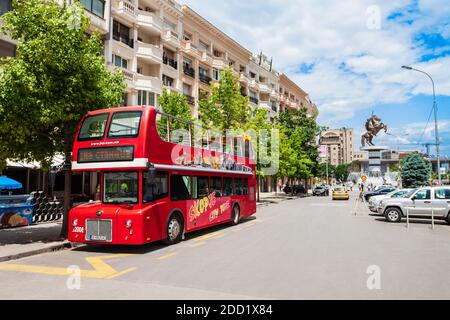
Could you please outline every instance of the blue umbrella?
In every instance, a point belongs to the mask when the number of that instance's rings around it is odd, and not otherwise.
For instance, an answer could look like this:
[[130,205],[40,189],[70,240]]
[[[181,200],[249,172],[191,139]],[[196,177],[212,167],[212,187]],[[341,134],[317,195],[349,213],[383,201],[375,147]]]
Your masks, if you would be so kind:
[[9,178],[4,176],[0,176],[0,190],[9,189],[20,189],[22,188],[22,184],[21,183]]

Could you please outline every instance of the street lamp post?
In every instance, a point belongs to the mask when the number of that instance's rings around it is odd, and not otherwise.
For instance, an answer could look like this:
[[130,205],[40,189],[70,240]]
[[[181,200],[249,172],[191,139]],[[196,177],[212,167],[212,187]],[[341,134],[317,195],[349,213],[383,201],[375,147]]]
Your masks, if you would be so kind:
[[436,151],[437,157],[437,164],[438,176],[439,186],[442,183],[440,165],[440,143],[438,130],[437,109],[436,97],[435,88],[435,84],[433,78],[427,73],[425,71],[419,70],[409,66],[402,66],[402,68],[408,70],[412,70],[426,75],[431,80],[433,89],[433,108],[434,112],[435,128]]

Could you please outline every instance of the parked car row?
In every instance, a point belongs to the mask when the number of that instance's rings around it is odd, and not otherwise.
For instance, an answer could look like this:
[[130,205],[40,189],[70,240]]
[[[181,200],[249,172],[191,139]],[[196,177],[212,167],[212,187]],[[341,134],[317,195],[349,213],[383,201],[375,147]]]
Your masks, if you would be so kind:
[[398,190],[405,193],[403,195],[393,196],[397,193],[395,193],[380,200],[378,204],[373,203],[372,206],[376,206],[376,211],[380,214],[384,215],[386,221],[396,223],[394,222],[399,222],[408,215],[412,217],[428,218],[434,215],[435,218],[445,220],[450,224],[450,187],[426,187],[415,189],[410,189]]

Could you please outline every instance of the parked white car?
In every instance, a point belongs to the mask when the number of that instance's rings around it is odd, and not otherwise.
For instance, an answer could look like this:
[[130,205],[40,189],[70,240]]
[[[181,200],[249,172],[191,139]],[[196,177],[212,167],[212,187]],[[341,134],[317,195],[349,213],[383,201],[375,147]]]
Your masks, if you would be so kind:
[[377,213],[381,201],[388,199],[395,198],[399,198],[403,197],[411,191],[414,189],[402,189],[400,190],[396,190],[390,193],[382,195],[374,196],[370,198],[368,207],[372,212]]
[[412,191],[402,198],[393,198],[381,201],[378,209],[378,213],[383,214],[388,222],[400,222],[402,218],[406,216],[408,211],[410,216],[430,217],[433,213],[436,219],[445,219],[450,225],[450,187],[426,187]]

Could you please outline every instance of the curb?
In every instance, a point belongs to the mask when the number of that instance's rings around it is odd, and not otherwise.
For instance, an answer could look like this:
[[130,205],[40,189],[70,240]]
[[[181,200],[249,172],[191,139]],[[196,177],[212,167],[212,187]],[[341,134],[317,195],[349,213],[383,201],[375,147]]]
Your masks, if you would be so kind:
[[47,247],[47,248],[32,250],[33,251],[23,252],[18,254],[5,256],[4,257],[0,257],[0,262],[4,262],[23,258],[41,254],[50,252],[59,251],[72,248],[74,247],[70,242],[66,241],[62,243],[57,245]]

